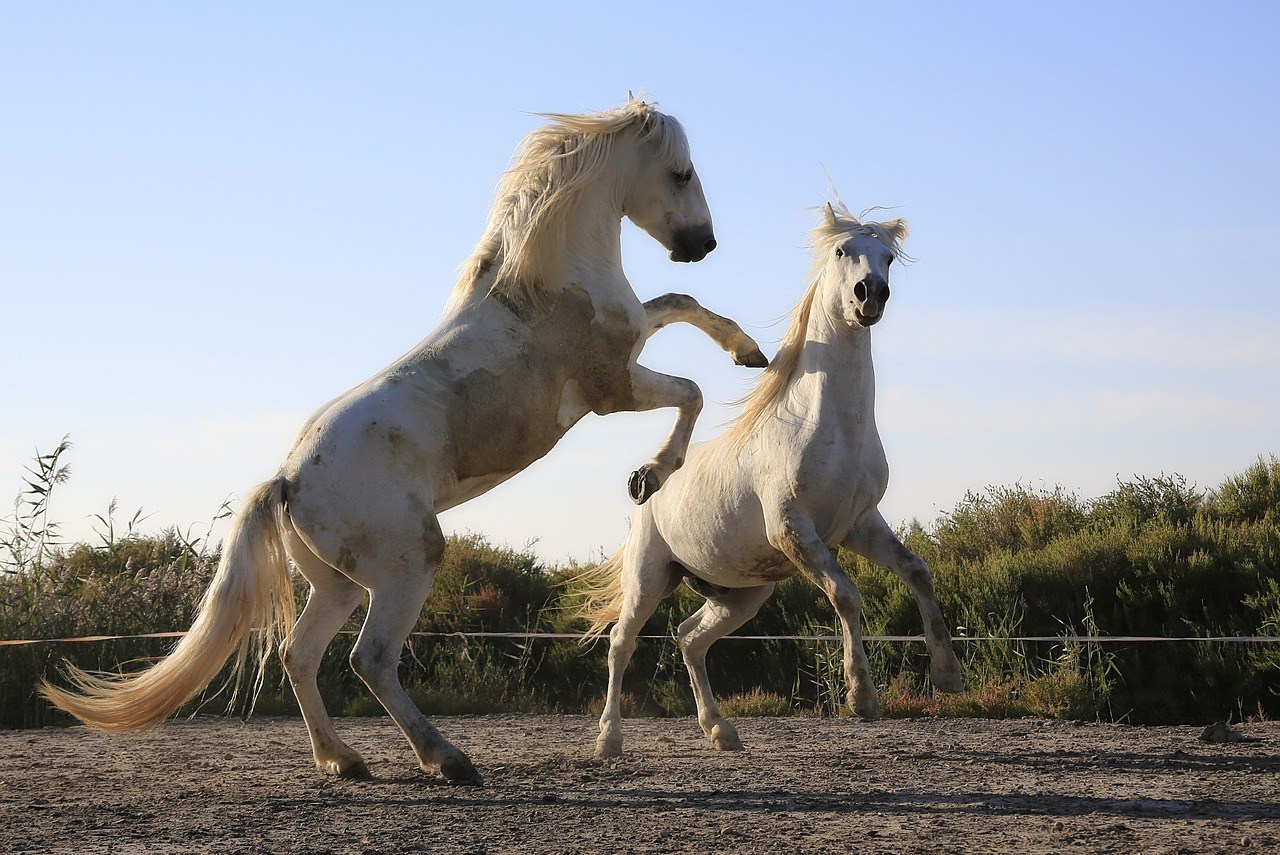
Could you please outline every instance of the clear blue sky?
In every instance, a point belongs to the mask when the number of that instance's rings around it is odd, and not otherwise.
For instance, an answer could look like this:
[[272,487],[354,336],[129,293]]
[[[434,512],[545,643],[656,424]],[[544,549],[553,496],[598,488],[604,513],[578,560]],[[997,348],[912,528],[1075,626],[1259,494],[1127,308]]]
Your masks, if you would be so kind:
[[[495,182],[536,111],[596,110],[643,89],[686,125],[715,219],[720,248],[700,265],[672,265],[653,241],[626,226],[625,266],[640,297],[685,290],[752,329],[770,354],[803,284],[808,208],[825,200],[824,164],[853,209],[885,204],[910,221],[915,265],[898,273],[887,318],[875,331],[880,423],[894,477],[882,508],[891,521],[932,520],[972,489],[1018,481],[1098,496],[1122,476],[1179,472],[1206,488],[1280,446],[1280,5],[1272,3],[823,3],[471,4],[183,3],[8,3],[0,13],[0,355],[0,493],[13,495],[28,457],[71,433],[73,476],[55,499],[54,513],[77,538],[116,496],[125,515],[144,507],[150,528],[204,521],[224,501],[272,475],[305,415],[399,355],[434,327],[457,268],[479,236]],[[665,436],[672,412],[585,419],[549,457],[489,495],[444,515],[446,529],[478,531],[554,560],[612,550],[626,534],[625,477]],[[642,362],[697,379],[710,402],[737,399],[752,378],[696,333],[676,327],[653,338]],[[709,405],[698,435],[713,436],[732,410]]]

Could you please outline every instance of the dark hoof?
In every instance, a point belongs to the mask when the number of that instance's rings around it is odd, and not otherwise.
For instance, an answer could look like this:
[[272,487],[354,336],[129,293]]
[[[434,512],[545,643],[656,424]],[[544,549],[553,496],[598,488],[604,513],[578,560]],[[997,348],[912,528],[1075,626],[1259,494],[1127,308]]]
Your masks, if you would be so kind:
[[747,367],[758,368],[766,368],[769,364],[769,359],[758,349],[735,360],[736,364]]
[[441,763],[440,772],[450,784],[462,786],[483,786],[483,779],[469,759],[462,755],[448,758]]
[[651,469],[650,465],[646,464],[631,474],[628,484],[628,492],[633,501],[638,505],[643,504],[656,493],[660,485],[657,476]]
[[372,776],[369,769],[365,763],[363,761],[345,766],[339,768],[336,774],[340,779],[363,780],[371,780]]

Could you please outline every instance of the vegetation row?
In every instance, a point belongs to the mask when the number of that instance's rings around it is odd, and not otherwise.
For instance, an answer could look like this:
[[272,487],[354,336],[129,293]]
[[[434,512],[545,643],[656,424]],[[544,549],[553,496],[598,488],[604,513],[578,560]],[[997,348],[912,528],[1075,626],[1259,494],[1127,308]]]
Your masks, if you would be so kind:
[[[1006,638],[1019,635],[1280,636],[1280,460],[1272,455],[1205,491],[1176,476],[1136,477],[1095,499],[1014,484],[971,494],[931,524],[908,524],[903,538],[933,569],[940,605],[959,636]],[[969,689],[956,697],[932,693],[923,643],[869,642],[868,651],[888,715],[1031,715],[1155,724],[1280,716],[1280,645],[1202,641],[1109,644],[957,641]],[[584,648],[571,639],[480,639],[466,634],[485,631],[576,632],[574,581],[589,565],[542,565],[531,550],[494,545],[481,535],[453,535],[417,628],[418,634],[406,645],[401,671],[407,687],[427,713],[597,710],[607,674],[604,643]],[[112,509],[98,518],[98,542],[64,544],[50,515],[50,498],[66,476],[66,443],[35,459],[0,544],[0,640],[185,631],[218,559],[217,548],[188,531],[138,532],[139,516],[119,525]],[[730,714],[840,714],[844,689],[838,642],[723,639],[709,655],[710,675]],[[56,678],[61,660],[104,672],[138,667],[162,655],[173,641],[125,638],[117,641],[0,646],[0,727],[34,727],[66,721],[34,695],[40,677]],[[667,638],[641,641],[627,676],[627,714],[691,715],[693,697],[671,633],[702,601],[683,585],[650,620],[645,633]],[[862,589],[867,634],[920,635],[920,617],[910,593],[896,577],[856,556],[838,551],[837,558]],[[814,586],[799,578],[783,582],[743,635],[835,635],[832,607]],[[320,685],[332,713],[353,715],[381,714],[381,710],[345,661],[363,615],[356,613],[326,654]],[[259,712],[296,712],[277,660],[256,705]],[[304,600],[306,584],[298,578],[296,595]]]

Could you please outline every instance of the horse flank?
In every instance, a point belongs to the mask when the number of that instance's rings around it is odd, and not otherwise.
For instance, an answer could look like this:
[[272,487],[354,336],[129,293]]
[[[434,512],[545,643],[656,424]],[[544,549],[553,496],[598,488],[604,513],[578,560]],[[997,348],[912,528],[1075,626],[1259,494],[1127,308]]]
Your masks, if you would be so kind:
[[820,274],[829,254],[835,250],[836,246],[852,235],[869,233],[893,251],[895,259],[909,260],[900,247],[909,232],[906,222],[901,219],[879,222],[865,222],[851,213],[841,200],[822,206],[820,221],[811,231],[807,242],[812,251],[812,259],[808,275],[810,284],[792,312],[790,324],[779,345],[779,350],[752,391],[736,402],[743,407],[722,438],[729,449],[740,449],[763,421],[767,419],[782,400],[795,374],[820,281]]
[[570,208],[575,192],[595,180],[608,162],[617,135],[638,128],[642,140],[656,142],[660,158],[677,171],[690,169],[691,157],[687,138],[679,121],[656,110],[656,104],[632,98],[623,107],[586,114],[539,113],[551,123],[534,130],[519,143],[512,164],[499,181],[484,236],[464,263],[445,310],[452,311],[478,298],[484,281],[493,281],[487,292],[521,303],[536,296],[544,289],[543,276],[565,254],[564,231],[559,221]]

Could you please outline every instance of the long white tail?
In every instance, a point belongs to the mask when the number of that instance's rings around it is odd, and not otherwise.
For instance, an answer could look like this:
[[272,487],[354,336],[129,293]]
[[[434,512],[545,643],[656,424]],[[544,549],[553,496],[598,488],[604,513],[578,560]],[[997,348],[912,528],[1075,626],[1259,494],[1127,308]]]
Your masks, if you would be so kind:
[[[288,638],[293,624],[295,609],[288,562],[281,535],[283,504],[283,480],[275,479],[259,486],[247,497],[244,507],[225,538],[220,564],[202,600],[193,625],[167,657],[144,671],[126,675],[91,674],[68,664],[64,670],[73,690],[61,689],[42,681],[38,691],[43,697],[91,727],[105,731],[128,731],[157,725],[206,688],[220,672],[232,654],[236,654],[235,685],[239,687],[253,646],[260,680],[261,669],[279,640]],[[256,630],[260,630],[257,641],[251,645]]]
[[610,625],[618,619],[623,599],[621,576],[624,547],[593,569],[578,576],[573,582],[572,590],[582,600],[577,609],[578,617],[587,620],[591,626],[581,640],[584,644],[601,636]]

